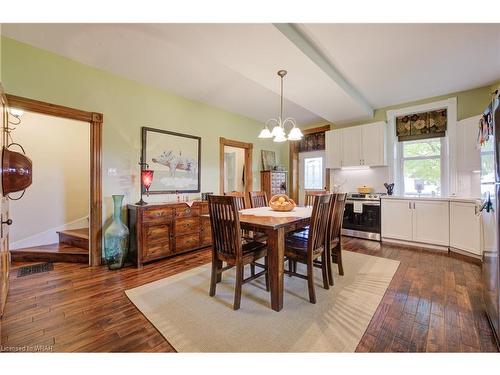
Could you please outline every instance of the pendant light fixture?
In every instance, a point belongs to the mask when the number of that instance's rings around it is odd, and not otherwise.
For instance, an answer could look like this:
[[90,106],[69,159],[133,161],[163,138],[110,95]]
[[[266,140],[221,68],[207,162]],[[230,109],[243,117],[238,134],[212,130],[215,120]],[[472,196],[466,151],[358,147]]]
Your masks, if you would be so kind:
[[[273,118],[268,120],[263,128],[260,133],[258,138],[268,139],[272,137],[274,142],[296,141],[302,139],[303,135],[299,128],[297,127],[294,119],[290,117],[288,118],[284,118],[283,113],[283,79],[288,72],[285,70],[279,70],[277,73],[280,78],[281,89],[280,92],[280,114],[278,118]],[[285,126],[292,126],[287,136]],[[269,130],[271,126],[272,130]]]

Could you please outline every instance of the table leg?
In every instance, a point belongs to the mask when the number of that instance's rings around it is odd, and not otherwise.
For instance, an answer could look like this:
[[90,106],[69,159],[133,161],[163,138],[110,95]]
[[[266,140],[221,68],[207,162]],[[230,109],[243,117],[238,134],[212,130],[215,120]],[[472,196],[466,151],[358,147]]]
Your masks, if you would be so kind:
[[267,232],[268,237],[267,241],[268,249],[268,267],[271,295],[271,306],[273,310],[280,311],[283,307],[284,262],[285,234],[284,228],[280,228],[276,230],[271,230]]

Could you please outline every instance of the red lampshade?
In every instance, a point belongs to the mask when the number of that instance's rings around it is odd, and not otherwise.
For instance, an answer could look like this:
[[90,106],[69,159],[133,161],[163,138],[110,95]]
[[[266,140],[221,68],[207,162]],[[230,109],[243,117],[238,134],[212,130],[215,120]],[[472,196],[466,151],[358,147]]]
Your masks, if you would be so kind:
[[147,192],[148,192],[153,180],[153,176],[154,172],[153,170],[147,170],[147,169],[141,171],[141,176],[142,184]]

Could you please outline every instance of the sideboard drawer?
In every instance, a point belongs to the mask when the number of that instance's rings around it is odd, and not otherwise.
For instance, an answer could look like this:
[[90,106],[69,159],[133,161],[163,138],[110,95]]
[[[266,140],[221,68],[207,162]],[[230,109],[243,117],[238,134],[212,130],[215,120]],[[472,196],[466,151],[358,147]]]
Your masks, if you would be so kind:
[[172,238],[171,224],[149,225],[145,225],[143,233],[143,243],[144,247],[143,256],[143,261],[147,261],[157,259],[172,254],[173,250],[171,242]]
[[211,218],[203,217],[201,219],[200,238],[201,246],[207,246],[211,244],[212,242],[212,237],[210,219]]
[[200,237],[199,233],[192,233],[194,234],[189,234],[175,237],[175,251],[178,252],[194,249],[200,246]]
[[200,214],[200,208],[198,207],[190,207],[186,205],[186,207],[178,208],[175,209],[175,217],[177,218],[186,217],[199,216]]
[[200,229],[200,218],[198,217],[194,217],[190,218],[182,218],[175,220],[175,234],[176,236],[190,233],[199,233]]
[[174,216],[174,210],[171,208],[152,208],[150,209],[144,210],[143,215],[143,220],[145,223],[158,222],[167,221],[171,220]]

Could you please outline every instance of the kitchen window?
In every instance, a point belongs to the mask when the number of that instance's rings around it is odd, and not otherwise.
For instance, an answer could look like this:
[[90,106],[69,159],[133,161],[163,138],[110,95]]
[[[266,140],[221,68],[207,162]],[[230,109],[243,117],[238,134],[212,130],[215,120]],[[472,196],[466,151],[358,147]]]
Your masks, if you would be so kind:
[[445,169],[444,159],[446,144],[444,136],[439,138],[430,138],[419,140],[407,141],[399,142],[400,152],[400,163],[402,174],[402,190],[404,195],[417,196],[439,196],[443,195]]
[[493,137],[490,137],[488,141],[481,147],[481,176],[480,176],[482,184],[487,183],[495,183],[494,168],[494,154],[493,141]]

